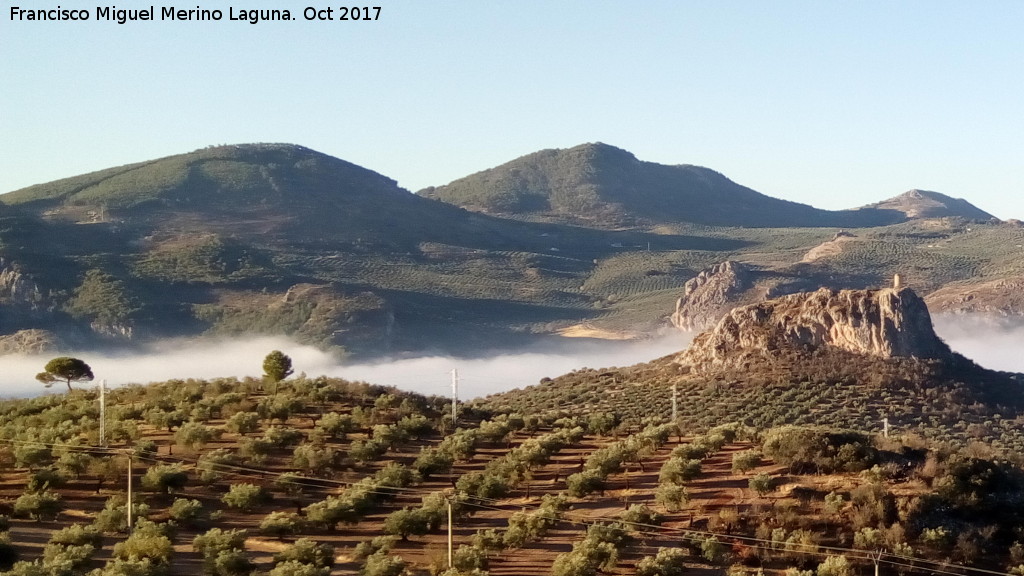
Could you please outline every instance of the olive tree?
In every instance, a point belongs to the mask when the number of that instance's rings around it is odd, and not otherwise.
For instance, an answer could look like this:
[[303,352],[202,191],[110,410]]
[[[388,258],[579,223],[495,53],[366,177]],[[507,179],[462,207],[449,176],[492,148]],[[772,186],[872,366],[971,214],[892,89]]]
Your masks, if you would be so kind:
[[169,564],[174,549],[171,541],[164,532],[164,527],[144,519],[140,519],[134,530],[127,539],[115,545],[113,553],[114,557],[127,561],[135,561],[148,560],[156,564]]

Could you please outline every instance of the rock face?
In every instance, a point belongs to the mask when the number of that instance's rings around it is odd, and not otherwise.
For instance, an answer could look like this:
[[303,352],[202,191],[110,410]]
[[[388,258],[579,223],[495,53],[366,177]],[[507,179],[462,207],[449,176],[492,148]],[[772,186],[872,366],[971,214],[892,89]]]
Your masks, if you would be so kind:
[[10,304],[20,305],[35,309],[42,299],[39,287],[22,273],[16,264],[9,263],[5,258],[0,258],[0,302]]
[[751,270],[743,264],[732,261],[727,261],[702,271],[695,277],[685,283],[683,295],[677,300],[674,313],[670,316],[670,320],[675,327],[685,331],[703,330],[713,326],[723,314],[733,306],[737,297],[752,286],[753,278]]
[[814,292],[789,295],[755,304],[735,308],[725,315],[714,328],[696,337],[690,348],[677,357],[677,363],[699,370],[745,366],[758,358],[769,359],[786,350],[810,351],[826,347],[883,358],[906,357],[939,359],[951,357],[951,351],[934,332],[928,310],[923,300],[909,288],[870,290],[832,290],[823,288]]
[[937,314],[970,314],[993,318],[1011,318],[1024,315],[1024,276],[1016,276],[986,282],[966,284],[954,284],[945,286],[928,295],[926,299],[929,308]]
[[31,355],[55,352],[65,346],[61,339],[54,333],[47,330],[31,329],[29,330],[22,330],[10,335],[0,335],[0,355],[13,354],[27,354]]

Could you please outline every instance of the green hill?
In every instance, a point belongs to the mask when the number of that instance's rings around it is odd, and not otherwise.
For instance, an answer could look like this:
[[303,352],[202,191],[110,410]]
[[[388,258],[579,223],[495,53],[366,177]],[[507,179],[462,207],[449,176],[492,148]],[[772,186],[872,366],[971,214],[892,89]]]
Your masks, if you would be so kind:
[[932,218],[955,217],[973,220],[985,221],[995,219],[993,215],[978,208],[962,198],[955,198],[936,192],[915,189],[881,202],[865,206],[864,209],[874,210],[878,209],[899,211],[905,214],[909,218]]
[[[426,347],[483,349],[528,339],[537,326],[591,315],[595,298],[578,289],[595,262],[623,251],[625,246],[665,250],[732,250],[746,242],[693,235],[657,235],[635,231],[610,231],[498,219],[411,194],[380,174],[299,146],[260,144],[218,147],[97,172],[4,194],[0,251],[7,280],[17,278],[21,285],[0,287],[0,312],[10,318],[4,333],[43,327],[61,335],[66,342],[114,341],[121,344],[171,335],[287,334],[313,344],[367,354],[399,353]],[[26,302],[15,294],[38,293],[36,301]]]
[[722,226],[778,227],[837,226],[844,227],[875,226],[904,220],[903,213],[881,209],[833,212],[770,197],[733,182],[720,173],[698,166],[684,165],[668,166],[639,160],[627,151],[603,143],[592,143],[565,149],[544,150],[457,180],[443,186],[421,190],[419,194],[484,213],[581,224],[603,228],[688,223]]

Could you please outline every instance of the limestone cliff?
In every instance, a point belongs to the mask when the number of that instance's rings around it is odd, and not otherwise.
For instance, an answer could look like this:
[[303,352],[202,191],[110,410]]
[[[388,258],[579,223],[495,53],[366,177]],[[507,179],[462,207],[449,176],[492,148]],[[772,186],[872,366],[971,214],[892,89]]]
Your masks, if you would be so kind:
[[16,305],[35,310],[43,299],[39,288],[30,278],[23,274],[17,264],[11,263],[4,258],[0,257],[0,304]]
[[677,300],[674,313],[669,318],[674,326],[682,330],[702,330],[710,327],[727,311],[735,305],[737,298],[753,285],[752,273],[746,265],[732,261],[726,261],[702,271],[684,284],[682,296]]
[[759,358],[772,360],[783,351],[813,351],[824,347],[882,358],[907,357],[934,359],[950,358],[952,353],[934,332],[928,310],[923,300],[909,288],[892,288],[877,290],[832,290],[823,288],[814,292],[795,294],[735,308],[726,314],[714,328],[696,337],[690,348],[677,357],[677,362],[697,370],[746,367]]
[[38,354],[53,353],[67,346],[55,333],[46,330],[36,329],[21,330],[9,335],[0,335],[0,355],[13,354]]

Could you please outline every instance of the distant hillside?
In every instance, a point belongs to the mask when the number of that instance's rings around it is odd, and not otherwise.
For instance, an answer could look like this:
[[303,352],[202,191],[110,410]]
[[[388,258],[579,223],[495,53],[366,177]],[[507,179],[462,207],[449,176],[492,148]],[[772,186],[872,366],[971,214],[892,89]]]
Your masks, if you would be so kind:
[[969,220],[979,220],[986,221],[995,219],[994,216],[978,208],[964,199],[952,197],[936,192],[915,189],[884,201],[866,206],[861,209],[868,210],[889,210],[903,213],[908,218],[930,218],[957,217]]
[[599,142],[566,149],[543,150],[438,187],[422,190],[419,194],[483,213],[567,222],[605,228],[674,224],[682,222],[721,226],[783,227],[800,226],[872,226],[892,223],[905,219],[901,213],[884,210],[831,212],[767,196],[733,182],[718,172],[698,166],[684,165],[671,166],[642,161],[627,151]]
[[[485,354],[566,334],[643,337],[665,327],[688,281],[694,289],[675,311],[678,325],[696,326],[723,307],[817,287],[862,288],[887,283],[897,272],[922,295],[950,286],[941,296],[943,312],[992,311],[1019,316],[1019,307],[1007,310],[997,290],[982,290],[1020,274],[1024,229],[1014,224],[958,218],[912,219],[894,208],[831,212],[763,196],[707,169],[641,162],[627,152],[601,144],[537,153],[425,195],[411,194],[382,174],[304,147],[285,143],[219,146],[118,167],[14,191],[0,198],[0,352],[75,350],[101,345],[125,346],[165,337],[287,335],[303,343],[369,357],[430,353]],[[745,284],[716,291],[714,281],[697,290],[701,273],[729,260],[747,268]],[[428,197],[457,190],[477,195],[472,211]],[[872,228],[849,228],[896,218],[900,223]],[[501,186],[468,186],[492,180],[506,183]],[[505,197],[496,209],[485,202]]]
[[377,355],[424,349],[464,351],[521,342],[546,325],[591,315],[596,297],[578,290],[595,261],[641,246],[655,250],[732,250],[746,243],[729,239],[610,231],[499,219],[412,194],[378,173],[300,146],[281,144],[220,146],[110,169],[11,192],[0,206],[0,335],[10,335],[1,348],[63,342],[73,347],[102,341],[123,344],[164,336],[285,334],[311,344]]
[[[442,204],[430,202],[401,188],[392,180],[370,170],[300,146],[281,144],[255,144],[207,148],[189,153],[114,168],[18,190],[2,196],[3,201],[38,213],[48,220],[83,224],[109,222],[130,227],[146,227],[149,232],[186,233],[214,232],[242,238],[276,238],[312,242],[331,240],[358,243],[374,243],[409,249],[424,240],[440,241],[457,234],[491,234],[495,231],[473,226],[467,215]],[[460,227],[457,233],[446,228]]]

